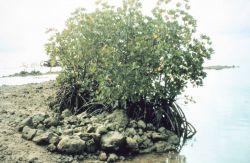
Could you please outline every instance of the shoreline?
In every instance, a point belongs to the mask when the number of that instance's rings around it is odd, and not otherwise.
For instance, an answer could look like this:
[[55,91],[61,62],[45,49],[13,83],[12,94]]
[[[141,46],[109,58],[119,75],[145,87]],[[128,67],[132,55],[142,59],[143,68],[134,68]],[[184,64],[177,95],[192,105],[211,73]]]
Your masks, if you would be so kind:
[[204,70],[219,70],[228,69],[241,68],[239,66],[231,65],[233,66],[223,65],[215,65],[213,66],[206,66],[205,65]]
[[48,72],[50,71],[43,73],[42,72],[33,70],[33,71],[30,72],[26,71],[20,71],[20,72],[8,75],[1,76],[0,78],[4,78],[17,77],[34,77],[46,75],[52,75],[56,74],[57,75],[61,72],[59,71],[54,71]]
[[[51,99],[55,94],[55,88],[54,81],[48,81],[40,83],[33,84],[29,84],[10,86],[0,86],[0,110],[1,114],[0,121],[0,134],[1,132],[0,141],[4,143],[0,147],[1,152],[0,157],[0,161],[15,162],[13,161],[23,162],[27,162],[31,160],[37,160],[41,162],[66,162],[71,160],[81,162],[76,156],[64,155],[57,153],[48,152],[44,146],[39,146],[31,141],[24,140],[21,135],[17,130],[18,126],[22,120],[29,116],[37,114],[45,114],[51,115],[52,111],[48,107],[48,103],[47,99]],[[125,162],[129,163],[136,162],[163,162],[170,158],[168,153],[157,154],[155,153],[149,153],[149,154],[134,156],[136,157],[129,157],[127,160],[119,162]],[[170,160],[174,163],[185,163],[176,160],[184,160],[183,156],[171,154],[171,158],[177,158]],[[90,158],[83,161],[85,162],[92,162],[97,159]]]

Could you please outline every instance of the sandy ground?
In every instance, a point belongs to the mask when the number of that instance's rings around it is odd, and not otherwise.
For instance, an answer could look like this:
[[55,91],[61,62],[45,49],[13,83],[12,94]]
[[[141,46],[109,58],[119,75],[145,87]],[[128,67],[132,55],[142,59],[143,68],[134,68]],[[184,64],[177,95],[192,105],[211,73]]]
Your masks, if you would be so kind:
[[[21,138],[21,134],[17,131],[18,125],[23,119],[30,115],[33,115],[39,113],[46,113],[50,114],[51,112],[48,106],[48,100],[54,96],[55,92],[55,86],[53,82],[46,82],[38,84],[29,84],[18,86],[1,86],[0,89],[0,163],[27,163],[25,162],[33,163],[47,163],[76,162],[74,163],[81,162],[87,163],[94,162],[100,162],[96,160],[87,160],[82,156],[65,156],[60,154],[54,153],[49,152],[45,147],[39,146],[30,141],[25,140]],[[135,157],[134,158],[123,162],[132,163],[130,162],[141,163],[184,163],[185,157],[179,156],[175,159],[167,158],[167,154],[156,155],[154,154],[150,154],[148,155],[143,155]]]

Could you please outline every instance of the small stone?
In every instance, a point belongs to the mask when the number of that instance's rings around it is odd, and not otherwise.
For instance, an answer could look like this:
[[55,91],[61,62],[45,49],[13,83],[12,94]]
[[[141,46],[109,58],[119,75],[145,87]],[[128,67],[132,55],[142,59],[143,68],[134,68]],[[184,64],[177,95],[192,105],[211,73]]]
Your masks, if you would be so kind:
[[75,154],[83,152],[86,147],[85,141],[81,140],[80,137],[76,136],[66,136],[62,138],[58,144],[57,147],[59,151],[59,152],[63,152],[69,154]]
[[177,135],[173,135],[168,138],[168,142],[172,144],[177,145],[180,143],[180,139]]
[[161,127],[158,129],[158,133],[159,132],[163,134],[167,133],[166,132],[166,128],[165,127]]
[[72,115],[71,111],[67,109],[66,109],[61,113],[63,114],[61,114],[63,118],[64,118],[68,117]]
[[32,118],[32,123],[35,128],[38,124],[43,122],[47,116],[48,115],[42,114],[36,114],[38,115],[34,115]]
[[119,160],[124,161],[125,159],[125,157],[124,156],[120,156],[119,159]]
[[35,135],[37,131],[36,129],[31,129],[30,127],[26,126],[23,128],[22,134],[22,138],[29,140],[31,140]]
[[91,126],[88,126],[87,131],[89,133],[95,132],[95,127]]
[[[109,124],[114,124],[114,129],[117,128],[125,128],[127,126],[128,122],[128,117],[125,111],[126,110],[120,109],[116,109],[116,110],[112,112],[112,113],[107,116],[107,119],[109,119],[111,123]],[[116,126],[118,127],[115,127]]]
[[146,127],[146,125],[144,121],[140,120],[138,122],[138,127],[142,129],[145,129]]
[[78,158],[80,160],[84,160],[85,156],[83,155],[79,155]]
[[25,126],[26,126],[32,127],[32,118],[31,117],[27,117],[29,118],[25,118],[24,121],[23,119],[18,128],[19,133],[20,132],[21,132]]
[[96,133],[101,134],[102,135],[107,133],[108,131],[106,126],[102,125],[101,125],[96,129]]
[[138,134],[141,136],[144,134],[143,130],[141,128],[138,130]]
[[126,140],[128,148],[132,150],[133,151],[138,151],[138,144],[136,140],[131,138],[132,137],[127,137]]
[[60,123],[58,119],[54,117],[55,118],[52,117],[50,117],[46,119],[45,118],[44,122],[46,126],[46,127],[55,126],[59,125]]
[[60,139],[59,137],[54,134],[49,140],[49,143],[52,144],[57,145],[59,143]]
[[126,140],[126,139],[123,134],[120,133],[116,131],[111,131],[101,137],[101,145],[103,150],[117,151],[124,147]]
[[147,129],[152,131],[156,129],[155,128],[152,123],[148,123],[147,125]]
[[78,118],[82,120],[86,119],[87,117],[88,119],[88,114],[85,112],[83,112],[79,114],[78,113],[77,118]]
[[156,152],[161,153],[166,152],[170,150],[173,150],[174,149],[173,146],[172,146],[168,143],[164,141],[160,141],[156,143],[155,144]]
[[113,153],[111,153],[108,158],[107,163],[114,163],[119,159],[117,155]]
[[107,159],[107,154],[105,152],[101,152],[99,156],[99,160],[102,161],[106,161]]
[[36,157],[34,157],[30,159],[29,158],[28,163],[38,163],[38,158]]
[[129,123],[129,126],[132,128],[137,128],[138,126],[137,127],[137,122],[135,120],[131,120]]
[[87,152],[92,153],[96,152],[96,147],[97,149],[95,141],[93,139],[89,139],[91,140],[86,141],[86,146]]
[[63,131],[63,135],[73,135],[74,131],[73,133],[73,129],[66,129]]
[[45,126],[44,125],[40,123],[36,128],[41,130],[45,130]]
[[152,140],[146,137],[144,137],[143,141],[141,146],[144,148],[149,148],[147,147],[153,146],[153,142],[151,141]]
[[136,135],[132,138],[138,142],[138,144],[140,144],[144,141],[143,140],[139,135]]
[[56,146],[54,144],[50,144],[49,146],[48,144],[47,150],[51,152],[57,151],[55,150],[57,149]]
[[64,120],[65,123],[70,125],[74,125],[78,124],[78,120],[76,116],[68,116],[70,117],[65,117]]
[[128,128],[127,127],[126,132],[128,136],[132,136],[136,135],[136,130],[133,128]]
[[142,154],[150,153],[154,151],[155,151],[156,147],[155,146],[151,146],[145,149],[142,149],[138,152]]
[[144,133],[146,137],[147,136],[149,138],[153,137],[152,136],[152,131],[148,131]]
[[168,136],[166,134],[156,133],[158,132],[153,132],[152,135],[152,139],[155,141],[164,140],[168,140]]
[[116,127],[117,126],[113,123],[109,123],[108,125],[107,123],[107,129],[111,131],[114,131]]
[[49,141],[53,135],[53,134],[49,132],[46,132],[38,135],[37,133],[36,135],[33,139],[33,140],[36,144],[43,145],[49,144]]

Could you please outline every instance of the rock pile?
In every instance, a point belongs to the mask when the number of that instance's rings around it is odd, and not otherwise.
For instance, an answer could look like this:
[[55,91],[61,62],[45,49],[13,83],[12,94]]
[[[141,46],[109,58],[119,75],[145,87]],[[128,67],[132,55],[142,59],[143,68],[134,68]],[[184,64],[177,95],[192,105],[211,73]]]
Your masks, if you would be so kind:
[[116,110],[112,113],[104,112],[95,116],[90,116],[84,112],[78,115],[72,115],[68,109],[59,114],[50,115],[40,114],[35,115],[27,118],[22,121],[17,129],[21,132],[24,139],[31,140],[39,145],[45,145],[49,151],[75,155],[85,153],[92,155],[98,156],[100,161],[115,162],[119,159],[125,159],[122,155],[126,155],[140,153],[161,152],[165,152],[175,150],[180,141],[178,137],[175,134],[163,127],[157,128],[149,123],[147,124],[141,120],[137,121],[129,119],[123,110]]

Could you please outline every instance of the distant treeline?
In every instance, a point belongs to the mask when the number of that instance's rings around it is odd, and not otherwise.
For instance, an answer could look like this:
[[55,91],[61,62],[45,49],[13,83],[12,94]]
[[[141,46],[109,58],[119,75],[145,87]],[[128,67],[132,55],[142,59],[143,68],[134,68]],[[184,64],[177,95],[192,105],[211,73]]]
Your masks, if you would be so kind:
[[29,72],[24,70],[22,71],[21,71],[17,73],[6,76],[2,76],[5,77],[17,77],[20,76],[18,77],[32,76],[42,75],[43,74],[39,71],[34,70]]
[[231,65],[233,66],[221,65],[216,65],[214,66],[208,66],[204,67],[204,69],[213,70],[219,70],[226,69],[235,68],[239,68],[239,66]]
[[0,77],[0,78],[11,77],[19,77],[34,76],[44,75],[53,74],[58,74],[59,72],[60,71],[50,72],[42,73],[42,72],[34,70],[29,72],[24,70],[22,71],[20,71],[20,72],[5,76]]

